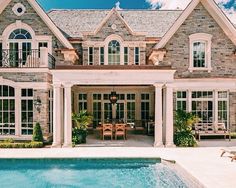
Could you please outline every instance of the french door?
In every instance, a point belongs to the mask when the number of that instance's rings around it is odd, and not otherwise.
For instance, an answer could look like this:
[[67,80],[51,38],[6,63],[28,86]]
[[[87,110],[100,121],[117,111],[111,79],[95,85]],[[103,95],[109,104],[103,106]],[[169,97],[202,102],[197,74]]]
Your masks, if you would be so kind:
[[21,67],[26,64],[27,58],[31,53],[31,42],[10,42],[9,45],[9,62],[11,67]]
[[[116,120],[120,121],[118,120],[120,120],[124,121],[125,119],[125,104],[124,102],[120,102],[116,104]],[[104,102],[104,122],[110,122],[112,119],[113,115],[112,112],[113,114],[112,109],[112,104],[109,102]]]

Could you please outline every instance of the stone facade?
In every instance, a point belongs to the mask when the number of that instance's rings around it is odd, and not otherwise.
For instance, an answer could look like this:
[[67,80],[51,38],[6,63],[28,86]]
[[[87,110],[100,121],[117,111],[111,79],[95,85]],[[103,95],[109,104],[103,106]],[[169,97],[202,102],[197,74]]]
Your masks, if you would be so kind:
[[42,90],[34,90],[34,99],[37,99],[37,97],[40,97],[42,104],[40,111],[39,113],[36,109],[35,107],[34,110],[34,124],[38,122],[40,123],[43,133],[43,134],[46,139],[50,136],[49,129],[49,100],[48,95],[49,97],[49,92],[48,90],[44,90],[40,89]]
[[[53,46],[57,43],[59,48],[64,48],[62,44],[60,42],[55,36],[52,32],[47,26],[44,22],[35,11],[28,2],[27,0],[12,0],[3,12],[1,13],[0,18],[0,34],[1,36],[6,27],[10,25],[11,24],[16,22],[16,20],[20,20],[24,23],[28,24],[34,31],[36,35],[52,36],[52,42]],[[19,17],[13,13],[12,9],[16,3],[21,3],[25,6],[26,10],[26,11],[23,15]],[[57,58],[56,51],[55,53],[54,49],[52,55]],[[61,60],[59,59],[58,59],[59,61]]]
[[[220,26],[216,22],[203,6],[201,3],[200,3],[183,23],[178,30],[174,35],[169,41],[165,47],[167,51],[167,53],[161,65],[172,65],[173,69],[177,70],[175,76],[176,79],[181,78],[210,78],[219,77],[223,78],[236,77],[236,61],[233,55],[234,49],[235,51],[235,46],[232,41],[228,38]],[[211,51],[212,51],[212,59],[211,63],[213,70],[209,73],[206,71],[194,71],[192,72],[188,71],[190,61],[189,60],[190,54],[189,45],[189,36],[195,33],[207,33],[213,35]]]
[[[129,47],[129,65],[134,65],[134,46],[135,46],[133,42],[134,42],[138,43],[136,47],[140,47],[140,65],[145,65],[146,63],[146,48],[141,46],[147,45],[146,44],[145,39],[147,38],[143,35],[133,35],[126,25],[114,11],[113,13],[109,19],[105,22],[97,33],[96,35],[84,35],[83,40],[84,41],[82,46],[84,50],[80,50],[80,46],[76,45],[79,52],[80,52],[80,57],[83,57],[83,64],[86,65],[88,64],[88,47],[91,47],[86,43],[88,42],[92,42],[95,44],[94,47],[94,65],[99,65],[100,60],[98,59],[100,58],[99,49],[96,45],[97,41],[101,43],[105,41],[105,39],[111,35],[116,35],[121,37],[124,42],[127,42],[127,47]],[[116,25],[116,29],[112,29],[112,25]],[[121,60],[122,62],[123,58],[121,55]],[[105,46],[105,42],[104,44],[101,46]]]
[[52,75],[48,73],[40,73],[40,71],[38,72],[9,72],[2,72],[0,73],[0,77],[4,77],[2,78],[7,79],[16,82],[35,82],[35,83],[39,82],[43,82],[52,83]]

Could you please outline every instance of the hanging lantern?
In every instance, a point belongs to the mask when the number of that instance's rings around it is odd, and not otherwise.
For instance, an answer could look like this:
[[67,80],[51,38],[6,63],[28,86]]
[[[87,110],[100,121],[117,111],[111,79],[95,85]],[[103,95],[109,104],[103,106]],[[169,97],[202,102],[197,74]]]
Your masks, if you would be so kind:
[[116,104],[118,99],[117,96],[117,95],[115,91],[112,91],[110,95],[110,101],[112,104]]

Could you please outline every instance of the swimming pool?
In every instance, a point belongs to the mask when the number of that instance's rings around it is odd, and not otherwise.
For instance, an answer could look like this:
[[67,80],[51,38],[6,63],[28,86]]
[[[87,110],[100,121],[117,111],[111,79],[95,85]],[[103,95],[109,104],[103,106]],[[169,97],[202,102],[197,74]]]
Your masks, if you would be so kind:
[[187,187],[183,180],[173,171],[167,166],[161,163],[160,159],[2,159],[0,162],[0,177],[1,187],[6,188],[16,187],[31,188],[64,187],[99,188],[125,188],[129,187],[140,188],[164,188]]

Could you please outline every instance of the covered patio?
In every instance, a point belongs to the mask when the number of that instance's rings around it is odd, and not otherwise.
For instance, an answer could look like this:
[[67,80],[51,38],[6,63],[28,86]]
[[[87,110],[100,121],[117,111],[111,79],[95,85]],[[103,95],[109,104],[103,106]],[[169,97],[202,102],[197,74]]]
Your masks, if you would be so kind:
[[[117,108],[121,108],[122,104],[114,109],[105,108],[106,95],[112,91],[112,87],[116,89],[118,93],[124,95],[124,116],[120,117],[124,119],[124,123],[127,123],[131,120],[135,120],[135,125],[137,126],[136,120],[140,121],[144,118],[138,117],[140,113],[141,108],[134,109],[135,119],[129,117],[127,111],[128,101],[134,97],[128,92],[134,88],[139,89],[142,91],[137,91],[135,96],[140,97],[144,87],[151,88],[151,92],[153,95],[152,103],[153,107],[152,111],[155,130],[154,133],[154,137],[145,136],[145,134],[137,135],[136,134],[132,135],[125,141],[113,141],[114,144],[132,146],[135,141],[138,141],[140,146],[147,146],[164,147],[162,146],[170,147],[174,146],[173,141],[173,88],[172,84],[174,79],[174,70],[164,68],[158,69],[151,66],[143,70],[129,69],[125,70],[112,68],[104,70],[88,69],[81,68],[70,70],[64,69],[53,71],[54,103],[54,120],[53,143],[53,147],[72,147],[72,139],[71,135],[72,129],[71,116],[72,112],[78,110],[80,105],[77,101],[74,100],[76,95],[80,93],[86,93],[85,90],[89,88],[97,91],[89,94],[92,100],[91,105],[88,105],[88,111],[93,112],[94,119],[93,127],[96,128],[96,125],[103,124],[107,117],[107,116],[113,115],[112,119],[117,118],[117,113],[122,115],[122,110],[117,112]],[[88,141],[88,143],[103,146],[110,141],[103,142],[90,134]],[[102,106],[99,110],[94,105],[95,102]],[[94,112],[94,110],[102,111],[99,115]],[[113,116],[114,113],[110,113],[109,111],[116,111],[116,117]],[[143,127],[147,126],[141,122],[139,126]],[[136,102],[137,105],[141,105],[141,101]],[[90,111],[89,108],[93,108]]]

